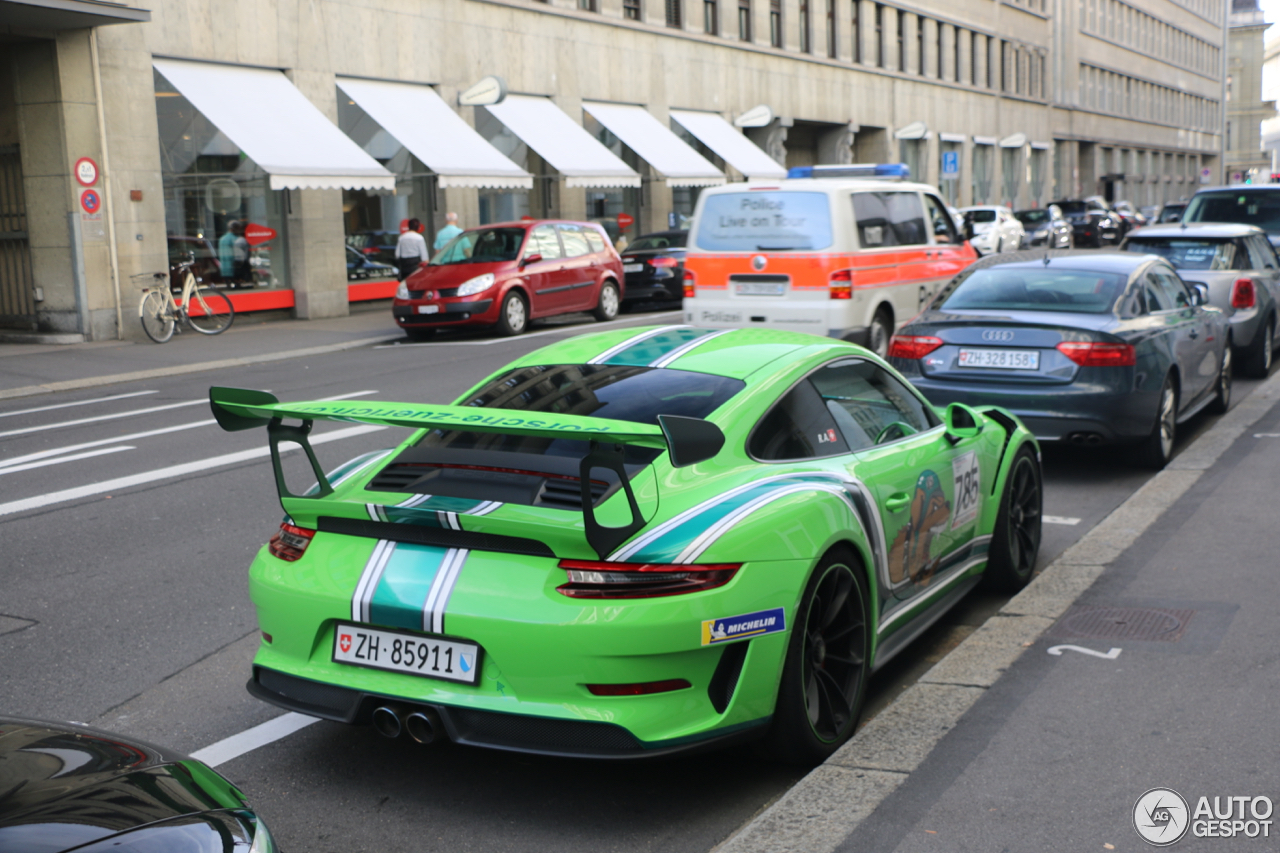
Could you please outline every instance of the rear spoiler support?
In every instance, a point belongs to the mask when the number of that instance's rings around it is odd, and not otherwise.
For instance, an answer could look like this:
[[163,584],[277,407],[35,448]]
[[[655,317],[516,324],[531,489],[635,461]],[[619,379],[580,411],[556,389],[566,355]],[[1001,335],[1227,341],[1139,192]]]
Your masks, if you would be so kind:
[[[579,469],[581,497],[585,535],[588,543],[597,553],[602,560],[646,524],[640,510],[623,463],[624,457],[623,445],[602,443],[592,440],[588,454],[581,461]],[[627,498],[631,515],[631,521],[621,527],[609,527],[599,524],[595,516],[593,499],[590,488],[590,472],[596,468],[603,468],[614,472],[618,477]]]

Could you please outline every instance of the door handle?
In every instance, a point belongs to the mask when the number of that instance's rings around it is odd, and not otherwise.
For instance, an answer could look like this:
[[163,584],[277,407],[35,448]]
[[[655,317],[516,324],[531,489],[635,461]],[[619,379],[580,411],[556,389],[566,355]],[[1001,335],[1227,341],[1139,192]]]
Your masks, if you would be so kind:
[[890,496],[885,502],[885,507],[889,512],[896,513],[908,507],[912,501],[912,496],[904,492],[899,492]]

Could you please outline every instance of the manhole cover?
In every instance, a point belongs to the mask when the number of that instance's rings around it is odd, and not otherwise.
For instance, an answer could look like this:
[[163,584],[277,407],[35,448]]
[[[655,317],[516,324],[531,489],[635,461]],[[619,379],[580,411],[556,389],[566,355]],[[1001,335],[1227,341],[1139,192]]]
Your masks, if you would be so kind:
[[1076,606],[1053,631],[1060,636],[1117,640],[1143,640],[1172,642],[1181,639],[1187,624],[1195,611],[1173,609]]

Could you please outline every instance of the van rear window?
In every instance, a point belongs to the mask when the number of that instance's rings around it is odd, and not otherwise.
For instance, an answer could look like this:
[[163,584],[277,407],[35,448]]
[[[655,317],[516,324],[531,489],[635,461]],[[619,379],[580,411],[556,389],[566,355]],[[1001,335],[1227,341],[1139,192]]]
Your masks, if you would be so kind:
[[829,199],[825,193],[790,191],[756,191],[706,195],[697,228],[696,245],[701,249],[713,251],[809,251],[829,248],[833,242]]

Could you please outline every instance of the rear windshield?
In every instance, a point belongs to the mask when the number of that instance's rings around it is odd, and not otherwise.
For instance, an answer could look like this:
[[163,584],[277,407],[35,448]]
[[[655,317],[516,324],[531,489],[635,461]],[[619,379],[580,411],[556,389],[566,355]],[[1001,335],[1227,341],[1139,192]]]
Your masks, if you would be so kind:
[[458,235],[431,258],[429,265],[444,265],[511,261],[517,259],[526,231],[522,228],[492,228],[466,231]]
[[684,248],[686,244],[687,233],[667,234],[645,236],[637,239],[628,245],[628,251],[651,250],[660,250],[670,248]]
[[[659,413],[704,419],[746,386],[738,379],[667,368],[573,364],[517,368],[497,376],[462,404],[522,411],[590,416],[656,425]],[[424,436],[417,446],[508,451],[580,458],[586,454],[588,442],[580,440],[492,434],[436,429]],[[628,463],[652,460],[659,451],[626,445]]]
[[1015,213],[1015,217],[1025,225],[1033,225],[1048,222],[1050,218],[1048,212],[1043,210],[1032,210],[1028,211],[1023,211]]
[[1237,259],[1237,247],[1233,241],[1226,240],[1142,237],[1128,239],[1123,248],[1127,251],[1158,255],[1169,260],[1176,269],[1208,271],[1238,269]]
[[973,210],[964,212],[965,220],[975,223],[990,223],[995,221],[996,217],[995,211],[991,210]]
[[1085,202],[1081,201],[1061,201],[1055,203],[1064,214],[1083,213],[1089,209]]
[[942,310],[1028,310],[1100,314],[1109,312],[1126,287],[1127,275],[1079,270],[1064,270],[993,267],[976,270],[960,277],[944,291],[944,300],[937,306]]
[[1161,210],[1159,215],[1158,222],[1163,223],[1167,223],[1180,221],[1182,215],[1186,208],[1186,204],[1170,204],[1164,206]]
[[825,193],[790,191],[756,191],[706,195],[697,227],[696,245],[704,250],[719,251],[763,251],[818,250],[830,247],[832,240],[832,230],[829,199]]
[[1248,224],[1257,226],[1271,233],[1280,232],[1280,192],[1268,191],[1258,192],[1224,191],[1198,192],[1190,201],[1182,218],[1186,222],[1215,222]]

